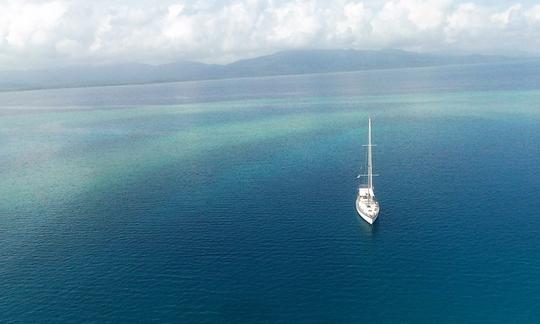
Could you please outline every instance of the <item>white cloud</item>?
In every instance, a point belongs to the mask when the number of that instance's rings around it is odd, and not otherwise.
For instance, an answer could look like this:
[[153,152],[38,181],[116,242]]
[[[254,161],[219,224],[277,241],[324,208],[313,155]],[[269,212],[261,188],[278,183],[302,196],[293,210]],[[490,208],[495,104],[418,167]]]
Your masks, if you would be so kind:
[[528,22],[532,25],[539,27],[540,23],[540,5],[536,5],[528,11],[526,15],[527,17]]
[[390,0],[385,3],[381,10],[378,11],[370,23],[373,28],[372,40],[374,44],[385,46],[396,46],[421,47],[422,44],[430,43],[437,41],[437,37],[441,37],[441,27],[444,22],[445,14],[445,10],[449,6],[449,2],[437,0],[432,1],[424,0]]
[[466,3],[458,6],[456,10],[449,14],[447,19],[447,23],[445,30],[446,41],[453,43],[459,42],[463,40],[467,40],[471,38],[475,38],[483,34],[484,30],[489,28],[489,16],[487,9],[479,7],[473,3]]
[[491,53],[516,50],[540,54],[540,5],[526,5],[504,2],[492,7],[484,2],[457,2],[460,0],[337,0],[333,1],[313,0],[218,0],[201,2],[192,0],[165,0],[157,2],[149,0],[89,1],[65,0],[1,0],[0,5],[0,69],[83,63],[123,62],[130,61],[157,63],[185,59],[220,62],[295,48],[345,48],[368,49],[389,47],[430,51],[458,50]]
[[496,13],[491,16],[491,18],[495,23],[499,25],[499,27],[505,27],[510,24],[513,20],[518,19],[520,19],[520,17],[522,6],[521,4],[515,4],[510,7],[506,10],[502,12]]

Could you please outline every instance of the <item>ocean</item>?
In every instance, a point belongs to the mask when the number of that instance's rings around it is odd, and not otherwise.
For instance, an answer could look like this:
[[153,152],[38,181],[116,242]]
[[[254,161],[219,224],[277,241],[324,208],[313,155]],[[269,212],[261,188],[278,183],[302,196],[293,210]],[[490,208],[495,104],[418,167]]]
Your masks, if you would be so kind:
[[[323,323],[372,322],[385,323],[540,322],[540,61],[491,64],[123,86],[0,92],[0,321],[6,323],[155,322],[200,323]],[[373,119],[375,190],[382,210],[376,223],[371,227],[355,214],[356,175],[363,172],[368,116]]]

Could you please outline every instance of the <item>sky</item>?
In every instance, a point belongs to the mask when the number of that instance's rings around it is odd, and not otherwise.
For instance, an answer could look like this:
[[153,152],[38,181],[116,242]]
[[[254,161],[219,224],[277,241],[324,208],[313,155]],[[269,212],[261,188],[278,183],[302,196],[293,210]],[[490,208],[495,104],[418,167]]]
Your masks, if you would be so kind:
[[128,62],[158,64],[182,60],[190,60],[211,63],[225,63],[240,59],[293,49],[370,49],[393,48],[423,52],[521,55],[525,54],[540,55],[540,1],[436,0],[331,0],[211,0],[203,1],[183,0],[96,0],[92,1],[72,0],[0,0],[0,70],[45,68],[62,65],[101,64]]

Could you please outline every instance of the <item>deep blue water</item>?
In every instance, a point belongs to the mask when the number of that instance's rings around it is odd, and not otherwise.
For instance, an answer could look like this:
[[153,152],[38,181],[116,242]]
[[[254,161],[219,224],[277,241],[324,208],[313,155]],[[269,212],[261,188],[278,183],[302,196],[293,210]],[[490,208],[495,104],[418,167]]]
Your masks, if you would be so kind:
[[[540,322],[540,64],[533,62],[347,73],[96,88],[66,89],[0,93],[0,322],[7,322],[316,322]],[[369,226],[357,217],[354,206],[358,174],[363,163],[368,115],[374,120],[376,191],[382,210],[376,226]]]

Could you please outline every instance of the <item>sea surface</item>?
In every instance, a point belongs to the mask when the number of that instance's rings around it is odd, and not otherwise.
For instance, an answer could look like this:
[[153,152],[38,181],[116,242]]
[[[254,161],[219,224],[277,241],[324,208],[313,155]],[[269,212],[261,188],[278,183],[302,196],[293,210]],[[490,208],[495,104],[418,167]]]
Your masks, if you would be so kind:
[[[160,322],[195,323],[358,323],[367,322],[390,323],[529,323],[540,322],[540,62],[528,62],[158,84],[148,85],[43,90],[0,93],[0,323]],[[373,119],[375,190],[382,209],[374,227],[357,217],[354,205],[358,183],[356,175],[363,172],[368,116]]]

